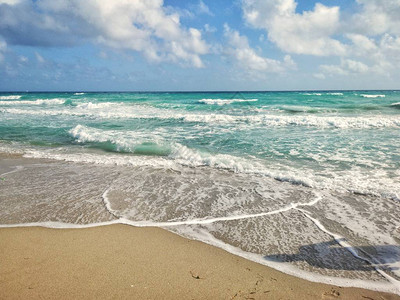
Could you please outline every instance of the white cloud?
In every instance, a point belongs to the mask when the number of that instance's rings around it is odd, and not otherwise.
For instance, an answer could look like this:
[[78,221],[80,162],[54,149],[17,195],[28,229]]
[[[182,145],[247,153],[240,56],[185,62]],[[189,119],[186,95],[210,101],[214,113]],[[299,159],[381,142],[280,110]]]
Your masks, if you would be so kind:
[[269,40],[273,42],[282,50],[289,53],[319,55],[317,56],[338,55],[344,55],[346,52],[346,46],[339,41],[331,38],[337,31],[340,25],[339,18],[339,7],[328,7],[318,3],[315,6],[313,11],[306,11],[301,14],[295,12],[297,4],[294,0],[243,0],[243,9],[244,17],[248,24],[256,28],[265,29],[268,33]]
[[264,57],[258,54],[254,49],[250,47],[247,37],[239,34],[239,32],[231,29],[226,23],[224,26],[224,36],[226,37],[228,45],[224,50],[225,54],[232,58],[239,67],[249,73],[263,73],[267,72],[276,73],[280,73],[284,71],[288,68],[294,68],[296,65],[290,56],[286,55],[283,62],[276,60]]
[[354,56],[361,58],[369,62],[372,71],[384,74],[396,68],[400,67],[400,38],[394,35],[386,34],[373,38],[358,34],[348,34],[347,36],[352,42],[350,49],[350,53]]
[[322,80],[326,78],[326,76],[322,73],[314,73],[313,76],[314,78],[321,79]]
[[366,64],[362,63],[362,62],[349,59],[342,59],[340,65],[322,65],[318,68],[321,70],[322,74],[321,73],[317,73],[322,78],[325,74],[333,76],[338,75],[339,75],[362,74],[368,72],[369,68]]
[[206,14],[212,16],[214,15],[210,10],[208,6],[201,0],[200,0],[197,6],[197,10],[196,8],[198,14]]
[[365,64],[361,62],[349,59],[346,59],[342,61],[342,67],[346,69],[351,72],[356,73],[365,73],[368,71],[369,67]]
[[356,13],[351,20],[355,30],[362,34],[371,35],[377,35],[386,33],[400,35],[400,2],[397,0],[356,0],[361,7],[360,12]]
[[3,4],[14,5],[22,2],[24,0],[0,0],[0,5]]
[[363,35],[359,34],[353,34],[351,33],[346,35],[347,38],[352,41],[352,45],[351,50],[352,54],[362,56],[374,54],[378,49],[378,48],[374,40]]
[[24,3],[13,3],[9,0],[0,13],[0,33],[12,43],[17,44],[29,43],[33,45],[51,46],[71,42],[77,39],[88,40],[114,48],[134,50],[142,53],[148,60],[157,62],[162,61],[169,61],[199,67],[204,66],[200,56],[208,53],[209,47],[202,37],[200,31],[194,28],[187,29],[181,26],[178,13],[170,13],[163,5],[163,0],[137,0],[133,1],[125,0],[110,1],[90,0],[85,1],[75,0],[44,0],[35,2],[20,0]]
[[215,27],[208,24],[205,24],[204,27],[205,32],[212,33],[217,31],[217,29]]
[[290,55],[285,55],[284,60],[283,59],[285,67],[289,69],[297,69],[297,65],[294,61]]
[[322,64],[318,71],[312,75],[316,78],[322,79],[328,75],[338,75],[365,74],[369,72],[371,76],[388,76],[397,74],[400,67],[400,0],[356,0],[355,12],[351,15],[347,14],[342,15],[338,6],[330,7],[316,3],[313,9],[300,13],[296,12],[297,2],[293,0],[242,0],[243,17],[250,26],[266,31],[268,39],[286,53],[290,53],[321,56],[336,56],[340,58],[340,65]]

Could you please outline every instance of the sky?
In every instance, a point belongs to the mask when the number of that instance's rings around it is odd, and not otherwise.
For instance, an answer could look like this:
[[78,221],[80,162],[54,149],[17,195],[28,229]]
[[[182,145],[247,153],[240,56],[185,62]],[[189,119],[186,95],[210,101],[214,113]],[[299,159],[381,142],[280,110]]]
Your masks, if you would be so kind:
[[230,0],[163,0],[0,0],[0,91],[228,91],[251,90],[313,90],[400,89],[400,0]]

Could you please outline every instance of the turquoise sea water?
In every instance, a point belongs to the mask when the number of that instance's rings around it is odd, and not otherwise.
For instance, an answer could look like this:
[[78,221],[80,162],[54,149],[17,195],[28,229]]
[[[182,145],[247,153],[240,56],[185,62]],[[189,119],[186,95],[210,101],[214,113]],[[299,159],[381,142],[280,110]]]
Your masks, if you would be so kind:
[[[140,170],[140,178],[129,176],[119,182],[114,178],[114,184],[105,196],[108,209],[118,217],[132,221],[167,226],[175,222],[170,229],[183,235],[204,240],[209,243],[234,246],[238,251],[265,256],[265,260],[270,262],[283,261],[294,264],[303,271],[318,272],[318,266],[306,259],[295,259],[283,255],[307,245],[320,254],[327,251],[322,244],[332,241],[345,249],[347,244],[339,242],[337,237],[343,238],[366,255],[364,262],[377,260],[389,269],[390,276],[399,279],[400,253],[400,91],[301,91],[297,92],[187,93],[0,93],[0,152],[19,152],[26,157],[41,158],[100,166],[116,166],[131,170]],[[322,274],[328,276],[368,279],[368,275],[343,267],[342,273],[326,265]],[[309,237],[311,223],[321,235],[321,239]],[[189,172],[185,177],[166,177],[169,170],[182,173]],[[153,188],[144,195],[141,187],[154,184]],[[116,194],[129,193],[122,204]],[[62,222],[75,223],[66,217]],[[139,180],[143,185],[135,185]]]

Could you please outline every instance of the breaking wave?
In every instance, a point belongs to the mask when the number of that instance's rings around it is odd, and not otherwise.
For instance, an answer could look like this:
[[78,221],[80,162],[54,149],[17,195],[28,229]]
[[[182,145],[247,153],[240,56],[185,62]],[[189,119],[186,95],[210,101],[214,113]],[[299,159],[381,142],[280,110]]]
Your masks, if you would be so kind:
[[53,99],[39,99],[31,101],[29,100],[9,101],[0,101],[0,105],[53,105],[64,104],[66,100],[65,99],[55,98]]
[[234,103],[247,102],[255,102],[259,100],[257,99],[202,99],[197,102],[202,103],[203,103],[211,105],[218,105],[223,106],[221,105],[226,105]]
[[362,94],[359,96],[366,98],[383,98],[386,96],[382,94]]
[[19,95],[10,95],[8,96],[0,96],[0,100],[17,100],[21,98],[23,96]]

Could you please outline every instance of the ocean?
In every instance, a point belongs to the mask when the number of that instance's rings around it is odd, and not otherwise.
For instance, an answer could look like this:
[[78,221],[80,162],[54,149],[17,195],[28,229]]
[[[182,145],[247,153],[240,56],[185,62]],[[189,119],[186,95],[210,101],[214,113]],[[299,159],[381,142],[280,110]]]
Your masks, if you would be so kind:
[[2,227],[12,226],[83,227],[119,223],[141,226],[158,226],[189,238],[203,241],[239,255],[297,276],[316,281],[370,288],[400,293],[400,91],[297,91],[293,92],[240,92],[80,93],[0,93],[0,153],[15,155],[18,165],[9,166],[5,157],[0,165],[0,223]]

